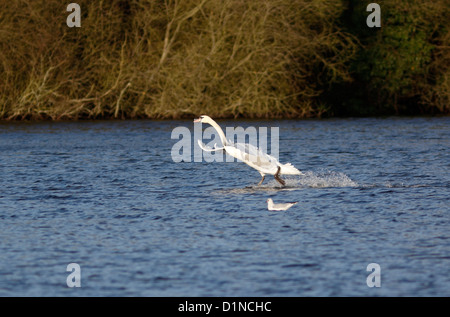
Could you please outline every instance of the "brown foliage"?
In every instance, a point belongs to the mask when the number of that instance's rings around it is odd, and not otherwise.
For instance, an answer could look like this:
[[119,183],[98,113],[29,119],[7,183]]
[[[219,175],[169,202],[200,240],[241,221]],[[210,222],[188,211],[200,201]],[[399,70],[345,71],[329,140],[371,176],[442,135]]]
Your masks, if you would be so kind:
[[354,38],[336,28],[336,21],[343,10],[341,1],[321,0],[248,0],[180,0],[78,1],[82,13],[81,28],[69,28],[66,24],[66,4],[56,0],[44,1],[4,1],[0,15],[0,93],[0,118],[25,119],[134,118],[179,118],[205,113],[215,117],[302,117],[319,116],[326,110],[315,102],[325,81],[349,80],[346,63],[356,50]]

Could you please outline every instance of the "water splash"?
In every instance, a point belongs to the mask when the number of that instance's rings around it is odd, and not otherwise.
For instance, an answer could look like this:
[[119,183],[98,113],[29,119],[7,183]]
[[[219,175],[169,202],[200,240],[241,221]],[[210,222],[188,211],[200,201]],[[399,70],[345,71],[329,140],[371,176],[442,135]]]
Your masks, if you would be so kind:
[[214,192],[222,194],[224,193],[233,194],[245,194],[264,191],[266,192],[279,191],[288,191],[297,190],[303,188],[321,188],[344,187],[358,187],[359,185],[345,174],[344,173],[325,170],[326,171],[304,171],[304,175],[300,176],[286,176],[282,178],[286,181],[286,186],[282,187],[276,180],[266,180],[266,182],[259,186],[255,185],[249,186],[242,188],[222,189]]
[[345,174],[341,172],[338,172],[325,170],[323,171],[306,171],[303,176],[299,177],[286,179],[286,185],[289,187],[307,187],[316,188],[339,187],[355,187],[359,186],[358,184]]

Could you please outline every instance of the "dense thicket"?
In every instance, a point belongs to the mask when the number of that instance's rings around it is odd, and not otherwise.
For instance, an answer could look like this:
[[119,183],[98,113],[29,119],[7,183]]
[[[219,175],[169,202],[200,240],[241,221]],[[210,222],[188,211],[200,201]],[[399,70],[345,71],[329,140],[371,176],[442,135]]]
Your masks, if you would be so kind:
[[182,118],[206,113],[213,117],[240,117],[257,118],[276,117],[301,118],[328,115],[359,115],[413,113],[448,113],[450,109],[450,67],[449,4],[447,0],[425,1],[379,1],[382,8],[382,28],[370,29],[365,25],[367,1],[301,0],[144,0],[76,1],[81,7],[81,28],[70,28],[66,25],[67,3],[57,0],[10,1],[0,0],[3,6],[0,12],[0,118],[7,119],[154,118]]
[[346,29],[357,37],[362,45],[356,56],[349,65],[353,81],[335,86],[325,94],[335,102],[334,114],[371,115],[419,114],[450,113],[450,2],[445,0],[424,0],[378,1],[382,9],[382,28],[366,28],[366,14],[361,14],[370,1],[350,0],[348,8],[342,19]]

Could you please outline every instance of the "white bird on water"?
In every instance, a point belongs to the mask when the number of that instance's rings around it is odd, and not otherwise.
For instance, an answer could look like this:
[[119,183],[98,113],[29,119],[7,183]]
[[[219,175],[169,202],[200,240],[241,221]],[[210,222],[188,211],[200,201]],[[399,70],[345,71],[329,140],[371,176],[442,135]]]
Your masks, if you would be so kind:
[[273,175],[276,180],[282,185],[285,186],[285,181],[279,177],[282,175],[305,175],[290,163],[282,164],[274,157],[263,152],[259,149],[251,144],[233,143],[227,140],[223,131],[217,123],[207,115],[203,115],[199,118],[194,120],[194,123],[200,122],[203,123],[207,123],[214,127],[220,137],[223,147],[218,149],[215,144],[214,148],[209,148],[198,139],[198,143],[202,150],[211,152],[214,151],[225,150],[227,154],[231,155],[237,159],[242,161],[259,172],[262,178],[258,185],[261,185],[265,178],[265,174]]
[[269,198],[268,200],[267,198],[268,210],[273,211],[284,211],[288,209],[294,205],[298,203],[298,202],[283,203],[275,204],[271,198]]

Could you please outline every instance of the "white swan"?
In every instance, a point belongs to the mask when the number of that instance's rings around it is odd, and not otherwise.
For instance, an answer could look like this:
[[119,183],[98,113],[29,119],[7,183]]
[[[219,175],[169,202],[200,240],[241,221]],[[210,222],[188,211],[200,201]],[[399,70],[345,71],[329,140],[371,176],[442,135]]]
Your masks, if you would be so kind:
[[242,161],[259,172],[262,178],[258,185],[261,185],[265,178],[265,174],[273,175],[276,180],[282,185],[285,186],[285,181],[279,177],[282,175],[305,175],[290,163],[284,164],[279,163],[276,158],[263,152],[259,149],[251,144],[233,143],[227,140],[223,131],[219,125],[212,119],[209,116],[203,115],[199,118],[194,120],[194,123],[200,122],[203,123],[207,123],[214,127],[220,137],[223,147],[218,149],[215,144],[214,148],[209,148],[198,139],[198,143],[202,150],[211,152],[214,151],[225,150],[230,155]]

